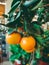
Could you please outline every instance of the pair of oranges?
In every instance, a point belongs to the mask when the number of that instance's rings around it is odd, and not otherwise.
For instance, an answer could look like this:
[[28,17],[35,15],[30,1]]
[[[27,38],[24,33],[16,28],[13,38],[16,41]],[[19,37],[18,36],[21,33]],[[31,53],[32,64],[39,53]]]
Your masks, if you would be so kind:
[[13,33],[9,35],[10,34],[6,34],[6,42],[9,44],[18,44],[19,43],[22,49],[29,53],[33,52],[35,49],[36,48],[34,48],[36,44],[35,40],[32,36],[24,37],[22,38],[20,34],[15,32],[13,32]]

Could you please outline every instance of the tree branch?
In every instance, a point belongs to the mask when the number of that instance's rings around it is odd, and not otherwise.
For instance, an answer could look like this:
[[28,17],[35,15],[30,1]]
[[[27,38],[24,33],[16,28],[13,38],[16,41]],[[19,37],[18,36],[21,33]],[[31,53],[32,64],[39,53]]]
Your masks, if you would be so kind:
[[0,25],[7,26],[4,24],[0,23]]
[[40,7],[40,8],[49,6],[49,4],[47,4]]

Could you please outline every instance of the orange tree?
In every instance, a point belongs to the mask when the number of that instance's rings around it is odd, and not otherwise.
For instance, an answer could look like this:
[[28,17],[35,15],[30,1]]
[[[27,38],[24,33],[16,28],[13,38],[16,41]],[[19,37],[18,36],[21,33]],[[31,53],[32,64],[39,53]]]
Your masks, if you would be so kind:
[[[4,15],[6,14],[2,15],[10,22],[6,24],[0,24],[5,26],[9,28],[7,29],[8,31],[7,33],[9,36],[13,34],[12,33],[15,31],[20,34],[22,38],[19,43],[20,44],[14,44],[14,43],[10,45],[10,50],[12,53],[11,58],[10,56],[10,60],[13,62],[16,60],[14,59],[18,59],[24,62],[21,63],[23,64],[21,65],[26,65],[26,63],[31,64],[32,62],[32,65],[37,65],[37,60],[41,60],[40,59],[45,62],[49,63],[49,49],[48,51],[49,47],[49,30],[46,30],[46,31],[42,28],[42,24],[44,24],[49,21],[49,8],[48,10],[49,6],[49,1],[47,0],[13,0],[13,1],[11,5],[11,9],[8,13],[8,15]],[[34,17],[36,17],[35,19],[34,21]],[[14,40],[16,39],[11,39]]]

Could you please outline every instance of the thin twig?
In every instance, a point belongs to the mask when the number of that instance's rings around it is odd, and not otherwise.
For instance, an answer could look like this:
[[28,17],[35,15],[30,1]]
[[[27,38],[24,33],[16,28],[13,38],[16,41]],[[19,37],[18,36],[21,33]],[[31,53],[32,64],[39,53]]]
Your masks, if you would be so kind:
[[7,26],[4,24],[0,23],[0,25]]
[[49,4],[47,4],[45,5],[38,7],[40,8],[49,6]]

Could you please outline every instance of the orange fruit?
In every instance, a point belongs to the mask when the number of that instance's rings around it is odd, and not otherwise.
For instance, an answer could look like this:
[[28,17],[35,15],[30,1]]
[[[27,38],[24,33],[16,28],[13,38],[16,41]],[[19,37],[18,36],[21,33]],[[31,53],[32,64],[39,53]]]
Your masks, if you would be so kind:
[[27,53],[30,53],[35,51],[35,48],[31,49],[33,50],[26,50]]
[[23,37],[21,41],[20,40],[20,45],[22,49],[25,49],[23,50],[30,52],[28,51],[32,52],[33,51],[36,44],[35,39],[31,36],[27,37]]
[[21,35],[18,33],[14,32],[11,34],[6,34],[6,42],[9,44],[18,44],[19,43],[21,39]]

